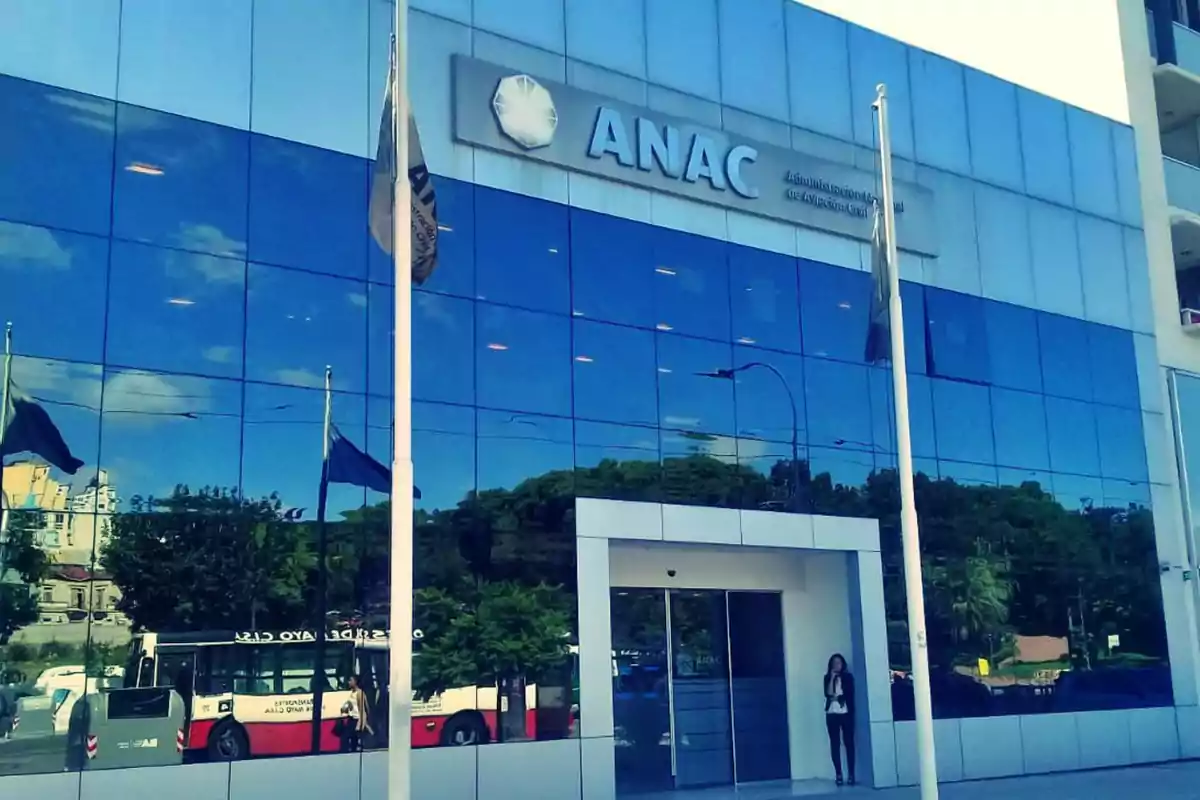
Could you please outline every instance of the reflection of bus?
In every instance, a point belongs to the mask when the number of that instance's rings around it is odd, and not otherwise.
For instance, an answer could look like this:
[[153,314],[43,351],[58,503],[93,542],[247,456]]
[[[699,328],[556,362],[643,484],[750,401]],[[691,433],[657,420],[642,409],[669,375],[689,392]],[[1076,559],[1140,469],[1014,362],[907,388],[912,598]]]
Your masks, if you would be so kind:
[[312,752],[313,703],[318,684],[322,685],[320,751],[338,751],[341,743],[334,730],[343,706],[350,698],[348,678],[357,673],[368,696],[371,725],[378,738],[386,736],[387,637],[384,631],[343,631],[327,633],[323,668],[316,668],[317,640],[311,631],[139,634],[132,640],[124,684],[126,688],[157,686],[174,688],[185,701],[184,748],[189,754],[205,754],[212,760],[233,760],[254,756],[295,755]]
[[[327,633],[324,669],[315,669],[317,642],[311,631],[138,634],[132,640],[124,687],[173,687],[185,703],[184,747],[191,756],[202,755],[211,760],[235,760],[253,756],[299,755],[312,752],[313,706],[316,682],[322,681],[320,751],[337,751],[341,744],[334,730],[343,705],[350,699],[349,677],[357,674],[368,697],[369,721],[374,733],[364,744],[368,747],[386,747],[388,718],[388,634],[378,630],[346,630]],[[411,720],[412,747],[479,745],[498,740],[507,702],[493,686],[451,688],[423,702],[414,699]],[[524,738],[536,738],[539,689],[533,684],[525,688]],[[419,646],[413,668],[420,670]]]

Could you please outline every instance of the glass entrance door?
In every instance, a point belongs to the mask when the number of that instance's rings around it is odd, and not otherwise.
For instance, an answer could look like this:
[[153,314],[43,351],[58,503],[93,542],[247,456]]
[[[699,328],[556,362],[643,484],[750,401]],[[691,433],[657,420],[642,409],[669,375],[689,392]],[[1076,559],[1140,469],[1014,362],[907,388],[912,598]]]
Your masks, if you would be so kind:
[[621,794],[787,778],[790,774],[781,602],[779,593],[613,588],[611,598],[614,715],[617,790]]

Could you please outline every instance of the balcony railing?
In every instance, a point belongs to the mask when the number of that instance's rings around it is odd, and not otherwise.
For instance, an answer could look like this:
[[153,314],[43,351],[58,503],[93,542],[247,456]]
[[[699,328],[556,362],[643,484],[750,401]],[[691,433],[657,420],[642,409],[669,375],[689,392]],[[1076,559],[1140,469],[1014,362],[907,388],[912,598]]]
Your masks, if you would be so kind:
[[1169,157],[1164,157],[1163,161],[1168,203],[1175,208],[1200,215],[1200,167],[1195,166]]

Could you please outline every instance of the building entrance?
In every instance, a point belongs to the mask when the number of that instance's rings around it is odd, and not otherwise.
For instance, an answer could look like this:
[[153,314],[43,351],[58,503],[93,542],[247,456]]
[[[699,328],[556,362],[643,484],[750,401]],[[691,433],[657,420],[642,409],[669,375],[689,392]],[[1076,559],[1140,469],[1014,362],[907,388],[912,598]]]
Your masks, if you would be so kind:
[[626,588],[611,588],[611,613],[616,784],[619,794],[790,778],[789,744],[781,593],[775,592]]

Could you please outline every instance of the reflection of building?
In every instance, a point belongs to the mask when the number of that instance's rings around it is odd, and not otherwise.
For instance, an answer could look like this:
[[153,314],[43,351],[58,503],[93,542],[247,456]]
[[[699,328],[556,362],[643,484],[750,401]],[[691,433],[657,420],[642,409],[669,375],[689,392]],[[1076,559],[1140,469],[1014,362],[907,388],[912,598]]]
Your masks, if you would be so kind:
[[97,572],[91,577],[94,563],[104,543],[110,523],[107,515],[116,512],[119,501],[115,487],[109,483],[107,472],[102,469],[78,491],[73,491],[73,485],[55,478],[51,466],[35,461],[18,461],[3,468],[4,506],[8,514],[7,523],[12,523],[12,513],[22,513],[21,520],[35,524],[34,541],[52,560],[52,576],[37,589],[41,616],[38,624],[60,624],[85,621],[98,613],[109,620],[119,594],[109,578]]

